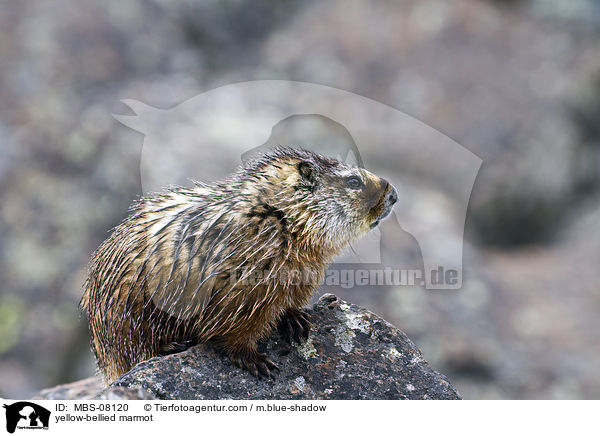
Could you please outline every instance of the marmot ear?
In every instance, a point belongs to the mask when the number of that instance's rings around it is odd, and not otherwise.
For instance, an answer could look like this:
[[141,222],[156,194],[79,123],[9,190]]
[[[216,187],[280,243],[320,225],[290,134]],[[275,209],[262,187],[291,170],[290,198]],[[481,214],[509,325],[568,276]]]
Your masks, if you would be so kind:
[[308,161],[303,161],[297,164],[298,171],[304,181],[308,182],[309,184],[314,185],[316,181],[316,171],[313,164]]

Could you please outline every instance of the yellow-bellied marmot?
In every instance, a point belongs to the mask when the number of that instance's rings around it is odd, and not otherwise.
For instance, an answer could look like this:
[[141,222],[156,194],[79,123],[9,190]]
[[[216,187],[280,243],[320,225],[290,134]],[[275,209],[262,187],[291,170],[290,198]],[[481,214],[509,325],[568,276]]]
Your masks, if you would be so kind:
[[[111,382],[139,362],[161,354],[185,349],[188,344],[212,341],[229,356],[232,362],[258,376],[270,376],[276,365],[256,349],[257,342],[279,324],[288,340],[306,338],[310,327],[308,316],[301,309],[309,300],[328,264],[351,241],[365,234],[389,214],[398,194],[388,182],[366,171],[308,151],[281,147],[243,166],[228,179],[208,185],[199,183],[193,188],[173,188],[159,194],[142,198],[133,204],[127,217],[93,255],[81,305],[89,320],[93,350],[107,382]],[[313,280],[292,280],[294,270],[317,272]]]

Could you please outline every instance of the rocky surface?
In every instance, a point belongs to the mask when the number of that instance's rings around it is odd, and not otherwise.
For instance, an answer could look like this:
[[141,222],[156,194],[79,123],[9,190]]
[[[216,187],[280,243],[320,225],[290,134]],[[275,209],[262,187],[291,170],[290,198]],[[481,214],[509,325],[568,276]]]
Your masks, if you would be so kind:
[[274,380],[258,380],[248,373],[233,366],[228,359],[209,345],[200,345],[178,354],[150,359],[139,364],[105,390],[98,378],[92,378],[42,391],[36,399],[68,399],[83,398],[106,399],[377,399],[460,399],[459,395],[444,376],[433,370],[413,343],[401,331],[368,310],[341,300],[332,294],[324,294],[311,310],[313,329],[307,342],[290,346],[277,334],[273,334],[262,346],[265,353],[282,369]]
[[73,382],[42,390],[32,399],[37,400],[43,399],[52,400],[75,399],[119,400],[126,400],[143,399],[148,400],[157,398],[149,391],[140,387],[119,387],[111,386],[107,387],[100,376],[96,376]]

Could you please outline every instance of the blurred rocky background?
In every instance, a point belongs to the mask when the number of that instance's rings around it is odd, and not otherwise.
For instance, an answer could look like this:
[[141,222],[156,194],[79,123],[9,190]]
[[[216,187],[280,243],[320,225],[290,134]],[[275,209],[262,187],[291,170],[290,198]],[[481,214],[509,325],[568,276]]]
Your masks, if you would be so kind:
[[[218,85],[255,79],[301,80],[340,88],[386,103],[439,130],[484,159],[467,214],[464,287],[457,291],[426,291],[419,287],[335,290],[340,297],[370,309],[405,331],[436,370],[445,373],[464,398],[600,398],[600,131],[600,4],[593,0],[430,0],[365,2],[353,1],[246,0],[123,1],[60,0],[52,2],[3,2],[0,11],[0,397],[24,398],[45,387],[86,377],[95,372],[86,326],[77,309],[88,259],[110,229],[124,217],[131,201],[141,194],[139,157],[144,137],[118,123],[110,113],[128,113],[118,99],[131,97],[165,109]],[[420,202],[416,217],[436,229],[443,225],[448,199],[432,197]],[[420,263],[414,239],[399,236],[385,246],[405,258],[407,266]]]

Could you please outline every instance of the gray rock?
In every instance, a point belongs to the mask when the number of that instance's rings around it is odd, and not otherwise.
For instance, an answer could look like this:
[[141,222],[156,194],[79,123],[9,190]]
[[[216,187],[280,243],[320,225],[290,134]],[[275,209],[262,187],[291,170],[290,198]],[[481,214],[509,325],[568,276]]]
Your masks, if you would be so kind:
[[60,385],[40,391],[40,392],[31,399],[36,400],[52,400],[75,399],[88,399],[93,398],[100,394],[106,387],[100,377],[90,377],[74,382]]
[[143,400],[154,400],[158,398],[150,392],[150,391],[139,386],[124,387],[110,386],[92,397],[90,399],[101,400],[134,400],[138,399]]
[[124,387],[106,386],[104,382],[100,376],[96,376],[70,383],[59,385],[52,388],[44,389],[31,399],[36,400],[90,399],[103,400],[133,400],[138,399],[149,400],[158,399],[149,391],[139,386]]
[[184,352],[168,356],[154,358],[139,364],[105,390],[98,379],[89,379],[43,391],[36,398],[55,399],[60,398],[131,399],[340,399],[460,399],[459,395],[444,376],[433,370],[413,343],[398,329],[368,310],[341,300],[332,294],[324,294],[310,311],[314,328],[307,342],[290,346],[277,334],[273,334],[262,346],[262,350],[282,369],[274,380],[258,380],[248,373],[232,365],[227,357],[208,344],[194,347]]

